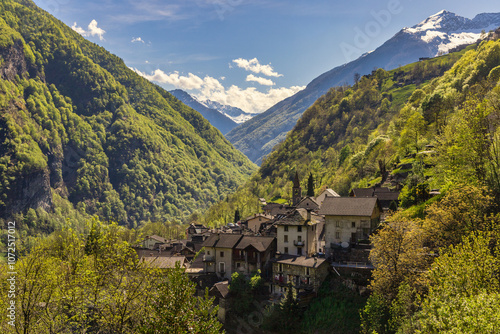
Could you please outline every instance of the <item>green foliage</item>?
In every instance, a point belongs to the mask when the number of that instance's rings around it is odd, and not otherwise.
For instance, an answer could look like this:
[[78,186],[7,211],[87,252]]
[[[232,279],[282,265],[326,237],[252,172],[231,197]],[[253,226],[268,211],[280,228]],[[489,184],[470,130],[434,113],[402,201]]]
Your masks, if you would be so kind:
[[430,291],[422,305],[422,310],[415,314],[415,324],[412,332],[423,333],[496,333],[500,324],[500,317],[497,308],[500,302],[498,271],[500,267],[498,247],[491,248],[491,241],[498,238],[493,239],[488,234],[480,233],[467,236],[460,245],[447,249],[446,253],[436,259],[429,274],[430,280]]
[[[78,332],[137,333],[142,332],[149,333],[161,328],[162,332],[181,333],[220,333],[221,324],[216,319],[217,308],[213,308],[212,299],[196,297],[194,285],[179,266],[165,274],[140,262],[135,251],[126,240],[128,236],[127,230],[114,224],[108,225],[93,220],[84,234],[80,234],[70,229],[61,230],[44,239],[40,239],[30,253],[18,259],[16,266],[16,294],[16,331],[20,333],[73,333]],[[1,295],[6,297],[8,287],[6,283],[8,269],[4,263],[0,275],[3,283],[0,285]],[[11,332],[4,312],[1,316],[0,330],[4,333]],[[7,298],[2,298],[0,303],[4,303]]]
[[303,333],[328,333],[332,334],[339,333],[359,333],[359,329],[361,325],[360,320],[359,313],[366,301],[366,297],[361,297],[358,293],[354,292],[343,285],[340,280],[332,276],[328,276],[318,291],[318,295],[311,303],[308,307],[301,322],[301,329]]
[[147,221],[164,221],[185,219],[191,212],[206,208],[234,190],[250,176],[255,167],[198,113],[184,105],[158,86],[152,84],[128,68],[122,60],[83,38],[72,30],[28,1],[22,2],[7,0],[0,3],[0,47],[4,64],[0,66],[10,69],[0,81],[0,153],[0,216],[6,218],[26,211],[31,206],[16,198],[16,194],[21,194],[22,179],[39,179],[44,186],[41,192],[50,208],[51,188],[80,209],[82,214],[97,215],[104,219],[134,226]]

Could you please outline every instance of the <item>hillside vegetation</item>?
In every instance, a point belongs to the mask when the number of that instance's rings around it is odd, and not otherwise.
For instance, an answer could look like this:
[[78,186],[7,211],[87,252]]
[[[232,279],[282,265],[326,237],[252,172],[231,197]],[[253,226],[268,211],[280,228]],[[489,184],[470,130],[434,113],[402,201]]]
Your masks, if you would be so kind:
[[[314,174],[316,193],[327,186],[346,196],[351,188],[379,185],[401,188],[400,209],[392,213],[371,237],[373,247],[369,257],[375,268],[369,287],[371,294],[361,312],[361,333],[496,333],[500,325],[498,306],[500,302],[500,203],[500,40],[486,40],[459,52],[410,65],[388,72],[380,69],[361,79],[353,86],[333,88],[306,111],[286,140],[273,151],[249,182],[226,200],[211,208],[205,216],[206,221],[223,223],[226,216],[236,208],[244,215],[255,209],[257,197],[290,199],[291,179],[296,170],[302,175]],[[334,315],[326,321],[322,313],[305,312],[309,332],[336,333],[337,322],[344,320],[342,301],[331,303],[327,294],[321,294],[312,307],[329,304],[328,314]],[[430,189],[439,189],[440,195],[431,197]]]
[[22,223],[26,215],[30,215],[29,223],[47,231],[54,229],[55,217],[63,217],[76,208],[75,216],[97,215],[104,219],[134,226],[140,222],[180,219],[221,199],[249,177],[256,168],[245,156],[233,148],[229,142],[197,112],[183,104],[166,91],[142,78],[129,69],[122,60],[85,39],[65,25],[37,7],[29,0],[5,0],[0,5],[0,217],[14,219]]

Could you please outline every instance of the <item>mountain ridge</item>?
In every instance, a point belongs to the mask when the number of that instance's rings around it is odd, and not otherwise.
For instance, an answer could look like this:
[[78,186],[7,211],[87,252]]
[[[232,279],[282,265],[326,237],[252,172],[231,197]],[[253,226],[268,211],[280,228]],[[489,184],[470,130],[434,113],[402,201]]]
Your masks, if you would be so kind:
[[[292,129],[302,113],[320,97],[332,87],[353,82],[354,73],[362,75],[370,73],[375,68],[383,68],[388,70],[417,61],[422,57],[433,57],[439,53],[439,47],[442,43],[447,44],[448,40],[438,39],[430,39],[435,43],[430,43],[423,40],[421,34],[409,33],[403,28],[391,38],[372,52],[366,54],[351,62],[336,67],[322,74],[310,82],[305,89],[282,101],[267,110],[235,128],[226,135],[236,148],[243,152],[254,162],[260,165],[264,156],[270,153],[275,145],[286,137],[286,133]],[[474,29],[480,29],[479,25],[485,25],[492,26],[498,23],[500,26],[500,14],[485,13],[476,15],[477,21],[463,18],[474,23]],[[450,12],[443,11],[428,18],[448,16]],[[412,27],[416,27],[426,21],[425,20]],[[467,39],[464,44],[469,43],[471,39]],[[480,33],[476,33],[478,38]]]
[[[174,96],[131,71],[119,57],[111,54],[101,47],[88,41],[29,0],[8,0],[0,2],[0,122],[2,126],[0,133],[0,218],[17,217],[22,221],[22,215],[32,211],[34,215],[60,214],[62,207],[72,207],[85,215],[97,215],[104,219],[134,226],[145,221],[178,220],[219,200],[250,176],[256,167],[229,143],[201,114],[183,104]],[[54,219],[44,218],[48,227]]]
[[215,127],[220,130],[222,134],[225,134],[238,125],[236,122],[221,112],[215,109],[210,108],[203,104],[193,97],[188,93],[180,89],[176,89],[168,92],[188,106],[199,112],[206,119]]

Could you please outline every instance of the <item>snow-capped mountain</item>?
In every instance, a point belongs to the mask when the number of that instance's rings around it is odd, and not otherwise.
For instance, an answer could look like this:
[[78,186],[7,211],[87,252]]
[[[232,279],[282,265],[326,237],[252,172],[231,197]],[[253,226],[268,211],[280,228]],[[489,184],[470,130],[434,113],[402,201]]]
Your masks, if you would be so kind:
[[227,105],[222,104],[214,101],[208,100],[203,101],[198,101],[202,104],[209,108],[214,109],[220,112],[230,118],[235,122],[239,124],[245,122],[257,114],[248,113],[239,108]]
[[250,158],[253,162],[260,164],[264,156],[271,152],[274,146],[284,139],[305,110],[332,87],[347,83],[353,83],[354,74],[358,73],[362,75],[368,74],[375,68],[382,68],[389,70],[417,61],[422,57],[433,57],[441,53],[445,53],[456,46],[473,43],[480,38],[482,29],[487,32],[500,26],[500,13],[491,13],[479,14],[473,19],[464,18],[447,11],[441,11],[413,27],[400,30],[397,34],[375,50],[364,54],[355,60],[335,68],[321,75],[308,84],[305,89],[282,101],[260,114],[231,130],[226,136],[231,143]]
[[477,15],[473,20],[458,16],[451,12],[443,10],[436,14],[431,16],[422,22],[410,28],[404,28],[402,32],[419,38],[430,46],[437,49],[436,55],[446,53],[450,50],[460,45],[475,43],[479,38],[480,40],[482,32],[487,32],[500,26],[500,13],[487,13]]
[[186,92],[180,89],[176,89],[169,92],[182,102],[193,109],[197,111],[215,127],[223,134],[225,134],[238,125],[233,120],[217,110],[208,107],[201,103],[195,98]]

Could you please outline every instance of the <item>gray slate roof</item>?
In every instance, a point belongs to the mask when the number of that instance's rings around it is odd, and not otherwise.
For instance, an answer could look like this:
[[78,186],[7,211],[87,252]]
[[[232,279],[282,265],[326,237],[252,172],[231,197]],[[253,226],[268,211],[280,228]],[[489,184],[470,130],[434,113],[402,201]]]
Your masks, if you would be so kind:
[[232,248],[239,242],[243,235],[239,234],[226,234],[220,233],[218,234],[213,234],[205,240],[202,244],[203,247],[207,247],[228,248]]
[[259,252],[265,252],[270,246],[275,238],[273,237],[251,236],[244,236],[234,249],[244,249],[248,247],[248,246],[252,246]]
[[322,218],[315,213],[310,211],[310,221],[308,218],[308,210],[301,208],[296,209],[285,217],[278,220],[276,222],[277,225],[312,225],[321,222]]
[[377,204],[378,199],[374,197],[365,198],[351,197],[327,197],[323,202],[323,204],[319,212],[320,215],[338,216],[371,216]]
[[282,255],[277,259],[276,263],[292,265],[313,268],[317,268],[327,261],[323,258],[306,257],[302,256]]

